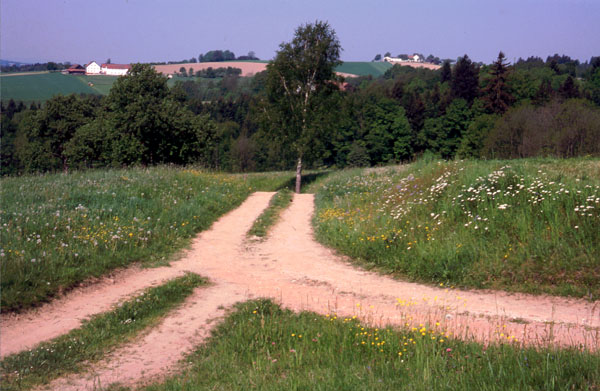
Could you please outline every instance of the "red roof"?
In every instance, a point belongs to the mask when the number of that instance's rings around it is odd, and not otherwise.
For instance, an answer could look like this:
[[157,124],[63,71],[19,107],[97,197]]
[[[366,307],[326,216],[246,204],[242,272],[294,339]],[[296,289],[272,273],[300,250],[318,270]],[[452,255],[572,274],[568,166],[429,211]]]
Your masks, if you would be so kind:
[[101,68],[112,69],[130,69],[132,65],[128,64],[102,64]]
[[67,69],[69,70],[80,70],[84,69],[81,65],[77,64],[74,64],[70,66],[71,67]]

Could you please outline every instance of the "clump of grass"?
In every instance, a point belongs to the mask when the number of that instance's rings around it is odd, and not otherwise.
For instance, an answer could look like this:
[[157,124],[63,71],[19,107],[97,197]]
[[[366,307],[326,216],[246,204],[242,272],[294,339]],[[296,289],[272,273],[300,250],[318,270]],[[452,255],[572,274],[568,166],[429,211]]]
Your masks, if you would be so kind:
[[600,298],[600,177],[598,160],[578,159],[565,161],[553,159],[459,162],[425,162],[402,169],[390,168],[377,171],[343,172],[331,177],[317,192],[317,213],[314,221],[318,239],[348,255],[363,265],[421,281],[435,283],[449,283],[460,286],[584,297],[592,300]]
[[208,389],[313,390],[504,390],[512,389],[577,390],[594,390],[600,381],[600,356],[593,354],[572,350],[522,348],[515,344],[484,346],[454,339],[441,330],[424,325],[410,330],[378,329],[364,326],[352,318],[339,319],[333,314],[326,317],[307,312],[295,314],[266,300],[259,300],[241,304],[214,332],[207,344],[185,360],[187,367],[183,373],[169,378],[164,383],[148,386],[147,391]]
[[192,273],[172,280],[160,286],[148,289],[139,296],[124,303],[112,311],[95,316],[67,334],[41,344],[33,349],[5,357],[0,363],[2,370],[2,390],[18,390],[49,381],[69,373],[81,371],[91,362],[97,361],[113,348],[132,338],[145,329],[155,324],[168,312],[181,303],[197,287],[207,283],[206,279]]
[[162,167],[105,170],[0,179],[0,238],[1,310],[6,311],[30,307],[63,291],[90,277],[97,277],[115,268],[126,266],[135,261],[148,265],[166,263],[174,253],[184,247],[196,233],[208,228],[218,217],[240,205],[251,192],[259,190],[272,191],[287,186],[292,173],[276,173],[241,175],[218,174],[189,168]]
[[248,236],[253,236],[263,238],[267,235],[268,230],[277,222],[281,213],[289,204],[292,200],[294,194],[288,189],[282,189],[273,196],[268,206],[256,220],[251,228],[248,232]]

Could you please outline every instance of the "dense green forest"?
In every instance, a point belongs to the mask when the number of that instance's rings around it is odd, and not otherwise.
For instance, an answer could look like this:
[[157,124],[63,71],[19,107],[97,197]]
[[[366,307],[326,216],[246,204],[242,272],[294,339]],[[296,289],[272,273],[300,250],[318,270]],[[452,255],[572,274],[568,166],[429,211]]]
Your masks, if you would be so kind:
[[[440,70],[418,69],[396,65],[380,77],[358,77],[324,83],[329,93],[312,107],[311,137],[303,154],[303,165],[308,168],[362,166],[409,161],[426,152],[444,158],[511,158],[537,156],[567,157],[600,154],[600,56],[583,63],[566,56],[532,57],[509,64],[501,52],[496,61],[488,65],[475,64],[466,54],[453,65],[446,61]],[[5,175],[75,169],[168,163],[201,165],[215,169],[237,171],[258,171],[293,168],[297,158],[293,143],[285,141],[286,121],[275,107],[274,90],[269,85],[269,69],[248,79],[233,73],[211,80],[190,78],[169,89],[166,77],[156,73],[149,65],[135,64],[129,75],[118,79],[107,96],[56,96],[42,105],[27,105],[12,101],[2,103],[0,172]]]

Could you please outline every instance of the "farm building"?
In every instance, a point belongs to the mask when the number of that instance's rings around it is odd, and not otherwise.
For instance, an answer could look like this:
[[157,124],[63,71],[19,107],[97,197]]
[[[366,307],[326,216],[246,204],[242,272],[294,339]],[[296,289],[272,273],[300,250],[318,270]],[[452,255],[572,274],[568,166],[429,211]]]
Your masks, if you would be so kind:
[[78,64],[74,64],[69,67],[69,68],[62,71],[63,74],[84,74],[86,73],[86,69],[80,65]]
[[128,64],[102,64],[100,71],[101,74],[116,76],[121,76],[126,75],[129,70],[132,67]]
[[394,64],[396,63],[400,63],[413,62],[418,63],[423,62],[423,60],[418,54],[414,54],[407,59],[388,57],[384,57],[384,61],[387,62]]
[[99,65],[99,64],[94,61],[93,61],[89,63],[85,66],[85,67],[86,74],[100,74],[101,69]]

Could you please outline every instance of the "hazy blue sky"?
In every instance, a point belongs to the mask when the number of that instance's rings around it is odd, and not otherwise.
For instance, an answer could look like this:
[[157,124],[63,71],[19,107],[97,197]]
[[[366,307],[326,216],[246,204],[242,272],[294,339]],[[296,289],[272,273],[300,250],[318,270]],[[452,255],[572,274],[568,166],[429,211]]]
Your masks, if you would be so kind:
[[466,53],[474,60],[488,63],[494,60],[501,49],[512,62],[515,58],[536,55],[545,59],[548,54],[566,54],[584,61],[595,55],[600,55],[600,0],[389,0],[202,0],[1,0],[1,15],[0,58],[17,61],[49,61],[85,63],[92,60],[104,62],[108,57],[115,63],[177,60],[195,57],[212,49],[229,49],[239,56],[253,51],[262,59],[272,59],[281,41],[290,41],[297,25],[318,20],[327,20],[337,33],[343,48],[342,59],[348,61],[369,61],[378,53],[389,51],[393,54],[417,52],[436,55],[442,58],[455,58]]

